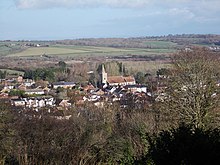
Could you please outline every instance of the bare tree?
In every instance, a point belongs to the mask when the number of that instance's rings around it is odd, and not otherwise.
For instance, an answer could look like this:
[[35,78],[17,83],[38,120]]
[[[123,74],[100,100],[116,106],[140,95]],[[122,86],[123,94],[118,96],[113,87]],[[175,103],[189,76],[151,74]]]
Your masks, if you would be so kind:
[[213,115],[216,115],[216,108],[218,108],[219,102],[219,87],[216,85],[219,79],[220,71],[220,62],[218,56],[209,50],[204,48],[194,48],[190,50],[183,50],[174,55],[172,62],[173,64],[172,75],[169,77],[166,92],[164,97],[165,99],[163,106],[164,108],[170,110],[170,116],[172,117],[171,121],[182,121],[193,124],[196,127],[202,127],[214,121]]

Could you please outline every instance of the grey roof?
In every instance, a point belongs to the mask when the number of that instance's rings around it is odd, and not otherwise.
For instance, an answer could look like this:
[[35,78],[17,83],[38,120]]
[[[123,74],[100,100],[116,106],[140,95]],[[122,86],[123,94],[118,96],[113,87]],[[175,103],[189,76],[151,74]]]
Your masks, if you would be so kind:
[[52,84],[54,85],[75,85],[75,83],[74,82],[70,82],[60,81],[62,82],[56,82]]
[[127,87],[128,88],[139,88],[148,87],[145,85],[140,85],[136,84],[134,85],[126,85],[125,88]]

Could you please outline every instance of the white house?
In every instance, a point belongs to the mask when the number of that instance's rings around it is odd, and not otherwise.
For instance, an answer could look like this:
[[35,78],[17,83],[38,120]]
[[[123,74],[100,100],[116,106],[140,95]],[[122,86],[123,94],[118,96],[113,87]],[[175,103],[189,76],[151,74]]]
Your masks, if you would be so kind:
[[40,95],[44,95],[45,93],[43,89],[26,89],[25,92],[25,94],[30,95],[35,95],[33,94]]
[[73,82],[68,82],[63,81],[59,82],[56,82],[52,84],[54,89],[57,89],[59,87],[66,88],[64,89],[69,88],[75,87],[76,84]]
[[22,106],[30,108],[40,108],[48,106],[55,106],[55,100],[54,98],[49,96],[44,96],[46,97],[31,97],[27,98],[13,99],[11,100],[11,104],[15,106]]
[[34,83],[35,85],[35,81],[31,79],[24,79],[24,80],[23,84],[27,87],[29,87],[33,85]]
[[14,106],[25,106],[25,100],[21,99],[11,99],[11,104]]
[[141,85],[127,85],[123,88],[130,90],[129,91],[134,93],[135,92],[140,92],[141,93],[142,92],[147,93],[147,86]]

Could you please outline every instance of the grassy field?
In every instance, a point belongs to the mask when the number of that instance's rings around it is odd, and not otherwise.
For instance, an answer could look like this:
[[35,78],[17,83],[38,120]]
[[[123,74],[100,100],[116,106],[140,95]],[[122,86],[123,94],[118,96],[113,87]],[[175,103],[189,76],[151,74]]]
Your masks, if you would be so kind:
[[171,64],[168,63],[164,61],[124,61],[122,62],[129,71],[132,75],[132,73],[136,73],[140,71],[141,72],[147,73],[156,74],[156,71],[161,68],[167,68],[171,67]]
[[14,43],[13,44],[5,42],[3,43],[4,42],[0,42],[0,55],[4,55],[2,56],[9,54],[9,53],[14,51],[15,52],[19,51],[20,50],[21,50],[19,45],[18,45]]
[[100,56],[129,55],[148,55],[153,54],[170,53],[176,51],[172,49],[164,49],[166,48],[160,49],[151,49],[131,48],[119,48],[103,47],[83,46],[73,46],[55,45],[57,46],[47,47],[32,47],[18,53],[8,55],[8,56],[15,57],[26,57],[41,56],[45,55],[50,56],[59,56],[68,57],[87,56]]
[[0,69],[3,73],[4,72],[6,71],[7,74],[12,75],[24,75],[24,72],[15,70],[7,69]]
[[178,43],[175,43],[167,41],[148,41],[144,43],[145,45],[150,47],[153,48],[167,49],[172,48],[178,45],[176,44]]

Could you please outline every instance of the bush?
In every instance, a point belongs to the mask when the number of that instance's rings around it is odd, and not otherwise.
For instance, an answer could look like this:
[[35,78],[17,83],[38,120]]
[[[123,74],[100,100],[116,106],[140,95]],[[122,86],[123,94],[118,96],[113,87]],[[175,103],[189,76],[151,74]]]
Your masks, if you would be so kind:
[[208,130],[204,130],[200,128],[194,128],[188,125],[181,125],[179,128],[168,131],[164,131],[159,134],[155,139],[151,137],[150,142],[149,153],[141,160],[145,161],[150,159],[156,164],[167,164],[171,165],[184,164],[192,164],[192,165],[196,164],[203,165],[212,164],[212,165],[220,163],[220,129]]

